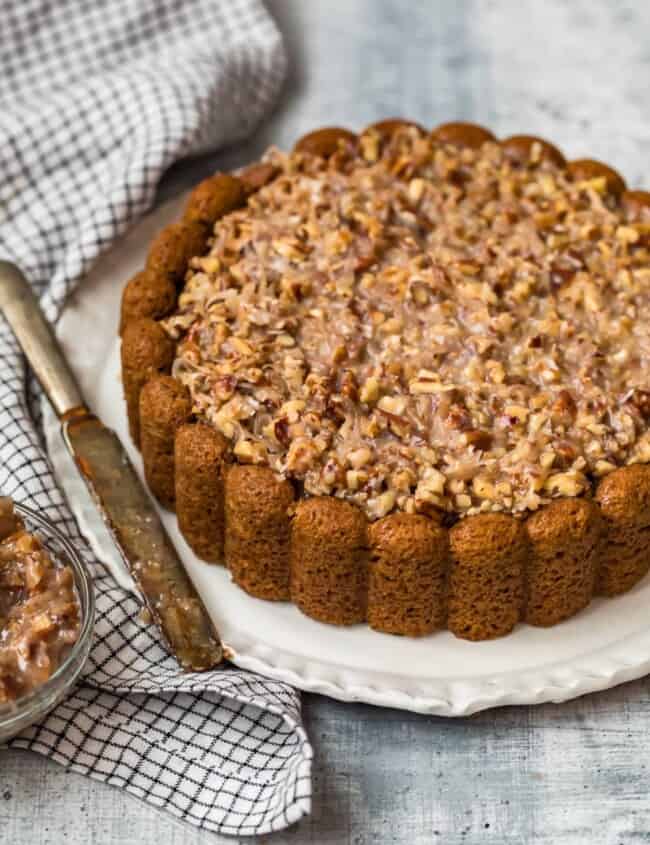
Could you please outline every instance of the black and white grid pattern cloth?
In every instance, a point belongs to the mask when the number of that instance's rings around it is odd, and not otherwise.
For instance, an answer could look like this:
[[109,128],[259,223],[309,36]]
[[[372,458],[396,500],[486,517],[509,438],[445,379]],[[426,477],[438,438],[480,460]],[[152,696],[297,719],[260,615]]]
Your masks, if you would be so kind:
[[[17,262],[39,293],[49,319],[56,320],[66,297],[95,260],[151,204],[160,175],[176,160],[244,137],[271,107],[284,77],[285,60],[281,38],[259,0],[0,0],[0,256]],[[285,827],[309,811],[311,750],[300,721],[299,698],[293,689],[237,669],[185,676],[161,648],[155,630],[140,623],[136,598],[116,584],[102,565],[89,559],[95,575],[98,614],[95,643],[84,680],[72,696],[39,725],[12,741],[12,746],[36,750],[76,770],[118,786],[203,828],[234,834],[262,833]],[[80,544],[84,543],[51,474],[34,414],[36,392],[8,326],[0,322],[0,491],[38,509]]]

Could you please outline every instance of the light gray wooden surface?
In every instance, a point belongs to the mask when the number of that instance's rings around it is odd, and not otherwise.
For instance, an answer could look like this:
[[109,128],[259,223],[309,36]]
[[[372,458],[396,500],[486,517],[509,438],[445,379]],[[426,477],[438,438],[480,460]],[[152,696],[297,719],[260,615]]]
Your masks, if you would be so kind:
[[[232,166],[251,158],[269,142],[288,147],[298,135],[324,122],[356,126],[387,116],[404,115],[429,125],[458,117],[483,122],[501,135],[525,131],[549,136],[570,156],[594,156],[616,165],[631,184],[648,188],[650,48],[650,3],[609,0],[428,0],[275,0],[269,4],[287,38],[292,58],[292,75],[276,114],[251,142],[225,154],[178,165],[160,191],[163,198],[192,183],[216,167]],[[650,792],[646,773],[650,760],[650,681],[646,679],[564,705],[504,709],[453,722],[304,696],[305,721],[316,750],[313,816],[292,830],[265,839],[274,845],[395,843],[460,845],[518,843],[613,845],[650,842]],[[5,845],[116,845],[193,845],[232,841],[195,831],[111,788],[70,773],[34,754],[0,751],[0,844]]]

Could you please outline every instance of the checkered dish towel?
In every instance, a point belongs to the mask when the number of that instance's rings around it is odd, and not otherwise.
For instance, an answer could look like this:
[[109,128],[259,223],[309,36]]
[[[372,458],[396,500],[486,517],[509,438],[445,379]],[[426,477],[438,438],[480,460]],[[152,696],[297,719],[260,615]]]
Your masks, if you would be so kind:
[[[0,0],[0,256],[17,262],[40,294],[48,317],[55,321],[66,297],[99,255],[152,204],[159,177],[174,161],[247,136],[271,106],[283,80],[286,62],[280,35],[259,0],[20,0]],[[139,622],[137,599],[119,587],[100,563],[93,561],[98,609],[95,644],[83,683],[45,721],[12,741],[11,746],[35,750],[71,768],[120,787],[202,828],[233,834],[263,833],[282,828],[309,812],[311,750],[300,721],[299,698],[292,688],[237,669],[185,675],[161,648],[156,630]],[[0,490],[42,511],[79,544],[84,543],[52,476],[35,420],[36,392],[9,328],[0,320]]]

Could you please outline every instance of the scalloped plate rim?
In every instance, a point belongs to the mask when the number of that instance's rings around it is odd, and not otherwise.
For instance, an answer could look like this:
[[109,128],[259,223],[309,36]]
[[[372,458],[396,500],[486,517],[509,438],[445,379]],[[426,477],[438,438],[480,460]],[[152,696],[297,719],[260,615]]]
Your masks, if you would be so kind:
[[[507,672],[470,673],[465,677],[408,677],[395,671],[346,666],[319,655],[290,654],[265,642],[263,638],[239,632],[232,644],[224,637],[235,664],[302,689],[345,701],[358,701],[440,716],[463,716],[496,706],[559,702],[638,678],[650,672],[650,626],[640,619],[640,628],[620,638],[578,656]],[[84,368],[73,353],[81,336],[90,343],[103,344],[103,354],[94,358],[105,363],[109,347],[114,360],[116,343],[115,334],[121,286],[114,285],[114,278],[126,279],[141,265],[149,239],[161,226],[177,217],[184,195],[164,205],[138,223],[133,230],[100,259],[78,292],[72,296],[56,330],[92,406],[97,402],[98,367]],[[46,440],[54,468],[84,532],[97,555],[110,564],[122,587],[129,588],[131,581],[105,534],[84,487],[57,434],[59,427],[49,407],[44,407]],[[120,403],[121,422],[112,411],[103,417],[124,439],[125,425],[123,403]],[[510,637],[491,642],[507,654]],[[598,612],[580,621],[580,628],[588,629]],[[173,516],[163,515],[169,531],[174,534]],[[188,554],[182,539],[174,538],[182,554]],[[650,595],[650,579],[637,588]],[[133,445],[125,443],[140,471]],[[103,330],[89,334],[84,330],[90,324]],[[537,629],[529,638],[543,637],[546,629]],[[277,613],[279,620],[286,625],[286,613]],[[480,643],[471,646],[480,650]]]

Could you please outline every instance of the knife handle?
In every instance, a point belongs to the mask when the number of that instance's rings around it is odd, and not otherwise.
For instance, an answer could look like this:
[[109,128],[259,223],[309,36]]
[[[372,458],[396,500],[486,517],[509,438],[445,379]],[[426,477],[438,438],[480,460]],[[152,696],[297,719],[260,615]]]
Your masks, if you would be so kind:
[[78,386],[64,358],[58,342],[40,307],[39,303],[29,283],[16,265],[7,261],[0,261],[0,308],[12,329],[25,355],[59,418],[72,409],[83,405],[83,400]]

